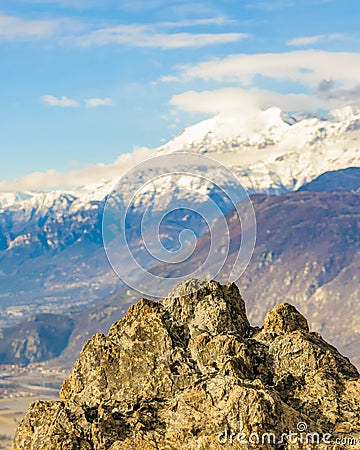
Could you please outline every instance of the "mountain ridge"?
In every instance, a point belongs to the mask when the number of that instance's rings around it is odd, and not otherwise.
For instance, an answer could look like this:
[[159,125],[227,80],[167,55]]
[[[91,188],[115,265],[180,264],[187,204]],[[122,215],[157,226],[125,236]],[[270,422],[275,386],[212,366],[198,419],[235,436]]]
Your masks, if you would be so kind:
[[[198,143],[193,135],[194,128],[203,127],[203,123],[192,126],[168,143],[154,151],[154,156],[190,151],[214,158],[232,170],[237,176],[242,186],[250,193],[264,193],[277,194],[298,190],[322,174],[330,171],[352,167],[360,167],[360,149],[358,145],[360,134],[360,111],[355,108],[346,108],[340,111],[334,111],[328,119],[311,117],[296,121],[291,125],[284,122],[279,109],[271,109],[258,114],[265,117],[259,123],[268,121],[268,127],[263,129],[257,124],[257,134],[252,132],[251,137],[240,134],[234,118],[221,119],[217,118],[209,119],[214,137],[204,132]],[[90,235],[94,241],[100,237],[94,235],[92,226],[102,213],[106,201],[114,185],[112,181],[75,190],[29,193],[0,193],[0,259],[8,253],[22,251],[26,254],[30,251],[37,252],[49,249],[61,250],[64,245],[72,244]],[[126,207],[128,198],[132,198],[133,191],[141,187],[141,173],[137,181],[131,186],[121,186],[122,192],[115,196],[120,208]],[[176,206],[180,198],[191,202],[192,198],[188,193],[199,189],[188,176],[179,192],[173,195],[173,202]],[[216,132],[221,126],[216,124],[224,120],[234,124],[226,141],[216,137]],[[167,190],[166,181],[151,186],[153,196],[161,197]],[[215,182],[227,187],[227,178],[217,179],[217,172],[209,168],[208,175]],[[60,231],[60,236],[53,232],[55,226]],[[34,241],[38,243],[36,250],[32,250]],[[181,139],[184,134],[188,136],[185,140],[186,144]],[[68,232],[68,228],[74,230],[74,234]],[[283,137],[289,133],[288,139]]]

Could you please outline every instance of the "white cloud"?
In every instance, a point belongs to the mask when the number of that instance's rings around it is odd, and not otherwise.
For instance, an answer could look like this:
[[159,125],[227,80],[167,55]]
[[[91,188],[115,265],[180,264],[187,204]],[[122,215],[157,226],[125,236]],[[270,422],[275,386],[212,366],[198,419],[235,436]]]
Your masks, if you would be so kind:
[[162,22],[160,25],[164,27],[170,27],[174,28],[179,27],[190,27],[208,25],[225,25],[230,24],[235,22],[234,20],[224,16],[214,17],[206,18],[176,21],[166,22]]
[[[145,25],[141,24],[121,24],[117,26],[106,26],[67,18],[43,20],[32,20],[14,16],[0,15],[0,41],[17,41],[22,42],[27,41],[55,39],[59,44],[71,46],[80,46],[87,47],[91,46],[122,45],[144,48],[176,49],[180,48],[201,47],[209,45],[237,42],[248,37],[246,33],[230,32],[217,33],[209,32],[205,33],[189,32],[170,32],[176,29],[203,26],[223,26],[233,22],[228,17],[218,16],[206,18],[163,22]],[[86,2],[80,2],[76,7],[86,6]],[[52,2],[52,0],[38,0],[34,2]],[[63,0],[53,1],[57,3],[63,3]]]
[[[73,99],[69,98],[66,96],[58,97],[51,95],[45,95],[41,97],[41,101],[45,104],[49,106],[67,108],[77,108],[81,106],[80,101]],[[109,97],[103,98],[99,98],[93,97],[95,98],[89,98],[84,100],[84,105],[85,103],[86,108],[96,108],[102,106],[112,106],[114,101]]]
[[45,95],[41,97],[42,102],[50,106],[66,108],[76,108],[80,106],[80,104],[77,100],[71,99],[65,96],[60,97],[56,97],[51,95]]
[[258,9],[266,11],[272,11],[293,7],[296,3],[296,2],[292,0],[253,0],[252,2],[247,4],[247,7],[253,9]]
[[216,90],[199,92],[194,90],[175,95],[171,98],[170,103],[172,105],[183,111],[198,113],[204,113],[214,115],[221,114],[232,114],[241,110],[258,109],[259,105],[256,96],[252,95],[244,90],[237,88],[225,88]]
[[0,191],[24,191],[28,190],[33,191],[40,191],[62,187],[66,187],[81,186],[94,183],[99,183],[103,181],[110,181],[119,177],[127,170],[138,163],[152,156],[152,151],[145,147],[134,149],[134,152],[120,155],[112,164],[103,164],[101,163],[87,166],[81,169],[64,173],[51,169],[45,172],[34,172],[21,177],[13,182],[6,181],[0,181]]
[[312,50],[278,53],[244,54],[232,55],[222,59],[218,59],[180,68],[180,74],[176,77],[172,76],[162,77],[162,81],[174,81],[175,77],[179,81],[188,81],[193,79],[212,80],[219,82],[234,82],[244,86],[250,86],[254,84],[256,75],[283,82],[284,86],[289,82],[296,82],[308,87],[316,88],[322,80],[332,79],[344,85],[350,85],[357,84],[360,77],[360,53],[331,52]]
[[306,46],[310,45],[315,44],[324,40],[325,35],[314,35],[316,36],[301,37],[295,38],[290,40],[286,42],[286,45],[291,46]]
[[320,98],[325,99],[332,103],[336,102],[341,105],[360,105],[360,84],[357,84],[348,88],[339,88],[333,80],[323,80],[319,85],[316,93]]
[[140,13],[146,14],[147,11],[152,10],[159,10],[159,11],[163,17],[166,13],[170,17],[205,17],[209,15],[215,14],[218,12],[219,8],[211,2],[203,0],[181,0],[167,0],[165,3],[164,0],[121,0],[121,8],[123,8]]
[[52,36],[59,29],[60,25],[59,21],[53,20],[27,20],[12,16],[0,15],[0,40],[14,41],[18,40],[41,39]]
[[[185,111],[215,114],[239,110],[243,104],[245,108],[255,106],[265,109],[272,106],[277,106],[286,111],[315,111],[319,109],[332,109],[350,105],[360,105],[360,53],[331,52],[312,50],[278,53],[248,54],[232,55],[222,59],[211,60],[190,66],[178,67],[178,76],[170,75],[162,78],[162,82],[173,81],[210,80],[218,82],[220,88],[213,91],[198,92],[194,91],[185,92],[172,98],[171,104]],[[273,90],[259,89],[259,79],[274,86]],[[232,83],[234,87],[225,89],[221,88],[224,83]]]
[[[294,7],[300,3],[294,0],[253,0],[246,5],[248,8],[257,9],[270,12]],[[313,6],[317,4],[329,3],[335,0],[301,0],[301,5],[308,5]]]
[[262,109],[266,109],[274,106],[278,107],[284,111],[303,111],[312,112],[319,108],[332,108],[332,101],[327,98],[318,98],[314,95],[302,94],[282,94],[267,90],[256,89],[228,88],[223,88],[210,91],[189,91],[173,96],[170,102],[172,105],[183,111],[188,112],[215,115],[228,115],[237,117],[242,116],[246,117]]
[[151,48],[172,49],[196,47],[201,47],[209,45],[237,42],[248,37],[246,33],[189,33],[185,32],[179,33],[166,33],[159,31],[152,26],[136,25],[121,25],[114,27],[109,27],[97,30],[79,37],[76,42],[81,46],[100,46],[116,44],[136,47]]
[[2,15],[0,13],[0,41],[16,41],[20,42],[36,40],[42,40],[47,39],[56,35],[63,34],[67,32],[79,31],[82,27],[79,23],[71,19],[60,19],[38,20],[30,20],[14,16]]
[[87,108],[95,108],[101,106],[111,106],[114,104],[113,103],[112,99],[107,97],[108,98],[90,98],[85,100],[85,104]]
[[77,8],[89,8],[96,5],[96,0],[90,0],[92,1],[86,0],[26,0],[28,4],[29,3],[33,3],[56,4],[62,6]]
[[334,41],[341,41],[349,39],[348,35],[341,33],[332,33],[334,34],[325,35],[323,34],[311,36],[299,37],[290,40],[285,43],[289,46],[300,47],[308,46],[313,44],[324,43]]

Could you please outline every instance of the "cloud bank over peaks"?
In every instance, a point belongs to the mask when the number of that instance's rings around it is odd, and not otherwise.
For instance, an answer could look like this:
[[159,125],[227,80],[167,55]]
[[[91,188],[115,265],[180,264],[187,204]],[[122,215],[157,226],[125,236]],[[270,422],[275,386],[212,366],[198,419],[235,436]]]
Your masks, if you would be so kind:
[[[360,54],[348,52],[332,52],[317,50],[304,50],[298,51],[271,53],[245,54],[238,54],[185,66],[175,69],[175,75],[171,74],[160,78],[164,82],[187,83],[191,81],[201,80],[207,82],[217,83],[220,87],[211,91],[202,92],[190,91],[185,92],[172,98],[172,104],[186,111],[192,111],[213,113],[216,108],[228,109],[231,102],[231,95],[235,94],[234,103],[244,103],[245,107],[255,102],[262,108],[277,106],[284,110],[291,111],[303,110],[311,112],[321,109],[333,109],[350,105],[360,104],[359,82],[360,78]],[[264,86],[275,86],[271,89],[267,88],[261,88],[261,79]],[[223,88],[224,84],[232,84],[231,88]]]
[[34,172],[21,177],[13,181],[0,181],[0,191],[43,191],[49,189],[61,189],[81,186],[85,186],[90,184],[113,180],[119,178],[123,173],[134,165],[152,156],[152,150],[145,147],[134,148],[136,149],[131,153],[121,154],[115,161],[109,164],[100,163],[86,166],[78,170],[74,170],[67,172],[59,172],[53,169],[43,172]]
[[173,96],[171,100],[171,104],[182,111],[193,113],[199,113],[212,115],[233,116],[246,120],[260,110],[265,110],[272,107],[276,107],[284,111],[300,111],[315,112],[319,109],[327,109],[329,105],[329,99],[320,99],[312,95],[302,94],[282,94],[267,90],[263,90],[254,88],[250,89],[236,88],[222,88],[210,91],[188,91]]
[[[188,81],[196,79],[205,80],[211,80],[219,82],[236,82],[244,86],[251,86],[258,75],[270,79],[297,82],[304,86],[315,87],[324,79],[332,79],[346,84],[357,83],[360,78],[360,53],[342,52],[330,52],[318,50],[303,50],[299,51],[272,53],[241,54],[231,55],[221,59],[216,59],[182,67],[176,77],[177,81]],[[167,81],[166,77],[163,81]]]

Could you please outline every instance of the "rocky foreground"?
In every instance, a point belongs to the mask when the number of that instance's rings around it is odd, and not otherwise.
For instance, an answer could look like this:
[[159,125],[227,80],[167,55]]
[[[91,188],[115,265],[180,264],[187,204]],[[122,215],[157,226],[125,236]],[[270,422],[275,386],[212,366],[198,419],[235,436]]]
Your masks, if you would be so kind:
[[175,288],[169,296],[159,303],[144,299],[130,308],[126,316],[112,326],[107,336],[96,334],[85,345],[71,374],[64,383],[60,393],[60,401],[46,402],[37,401],[30,408],[18,429],[13,444],[13,450],[106,450],[160,450],[164,449],[201,450],[230,449],[333,449],[360,448],[360,382],[358,370],[333,347],[324,341],[319,334],[310,332],[306,319],[292,306],[285,303],[275,307],[267,314],[262,328],[252,328],[246,316],[245,305],[235,284],[221,285],[216,282],[200,282],[189,280]]

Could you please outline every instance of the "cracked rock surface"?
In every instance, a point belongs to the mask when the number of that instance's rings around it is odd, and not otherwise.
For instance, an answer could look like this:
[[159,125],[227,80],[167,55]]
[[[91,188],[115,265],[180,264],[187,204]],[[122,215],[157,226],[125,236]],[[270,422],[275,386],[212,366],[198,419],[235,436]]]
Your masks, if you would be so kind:
[[[63,384],[59,401],[33,403],[19,427],[13,442],[13,450],[165,450],[268,449],[327,449],[360,448],[353,443],[360,442],[360,383],[358,371],[349,361],[317,334],[310,332],[306,319],[290,304],[280,304],[267,313],[262,329],[251,327],[247,318],[244,303],[235,284],[221,285],[215,281],[207,282],[188,280],[174,289],[169,297],[159,302],[143,299],[130,308],[126,316],[111,327],[108,335],[96,334],[86,343],[72,372]],[[306,433],[313,433],[306,439]]]

